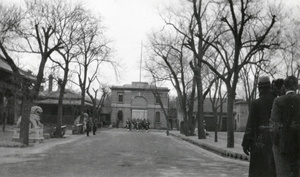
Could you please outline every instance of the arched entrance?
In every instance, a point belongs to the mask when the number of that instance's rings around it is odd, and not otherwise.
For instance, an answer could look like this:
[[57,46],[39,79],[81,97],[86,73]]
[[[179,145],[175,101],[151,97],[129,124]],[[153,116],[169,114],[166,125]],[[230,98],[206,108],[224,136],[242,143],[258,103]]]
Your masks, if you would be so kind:
[[138,96],[133,99],[131,104],[133,108],[132,109],[131,116],[132,114],[132,119],[140,119],[140,120],[144,119],[148,119],[147,105],[148,105],[147,101],[144,97]]
[[160,128],[161,126],[160,116],[160,112],[156,112],[155,115],[154,128]]
[[117,128],[123,125],[123,114],[122,110],[119,110],[117,114],[116,126]]

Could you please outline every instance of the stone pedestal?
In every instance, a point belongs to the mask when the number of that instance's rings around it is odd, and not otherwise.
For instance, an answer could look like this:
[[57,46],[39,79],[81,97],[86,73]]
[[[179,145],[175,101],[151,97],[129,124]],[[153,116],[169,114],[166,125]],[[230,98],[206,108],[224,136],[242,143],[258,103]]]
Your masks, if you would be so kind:
[[82,134],[83,132],[83,124],[75,124],[77,125],[73,126],[72,130],[72,134]]
[[[43,127],[38,127],[40,128],[30,128],[29,131],[29,143],[39,143],[43,142],[44,139],[43,134]],[[14,141],[18,141],[19,143],[20,137],[20,128],[15,128],[14,130],[14,134],[12,140]]]

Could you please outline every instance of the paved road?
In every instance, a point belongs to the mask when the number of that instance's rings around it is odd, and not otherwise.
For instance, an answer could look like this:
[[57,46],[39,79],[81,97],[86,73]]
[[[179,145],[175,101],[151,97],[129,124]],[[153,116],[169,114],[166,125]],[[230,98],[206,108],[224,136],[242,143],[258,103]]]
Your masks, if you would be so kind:
[[227,177],[238,177],[247,176],[248,168],[248,162],[224,158],[199,148],[184,141],[177,139],[162,132],[128,132],[123,129],[114,129],[110,130],[102,131],[95,136],[87,137],[83,136],[69,143],[61,144],[33,153],[26,154],[21,157],[14,157],[10,155],[11,158],[18,158],[19,160],[1,164],[0,177],[44,177],[90,177],[94,176],[105,177],[148,177],[181,177],[185,176],[190,177]]

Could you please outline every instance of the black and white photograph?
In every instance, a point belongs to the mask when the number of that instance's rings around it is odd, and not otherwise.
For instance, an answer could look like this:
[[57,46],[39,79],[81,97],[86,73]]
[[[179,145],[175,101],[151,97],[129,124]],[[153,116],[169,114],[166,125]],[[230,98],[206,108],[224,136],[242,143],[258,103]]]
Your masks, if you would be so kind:
[[62,0],[0,0],[0,177],[300,177],[300,0]]

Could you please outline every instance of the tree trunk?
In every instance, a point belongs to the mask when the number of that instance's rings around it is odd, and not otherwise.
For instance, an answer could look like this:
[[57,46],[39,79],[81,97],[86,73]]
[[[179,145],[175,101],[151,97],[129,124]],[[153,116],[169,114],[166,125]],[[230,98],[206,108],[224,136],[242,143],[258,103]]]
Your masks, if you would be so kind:
[[25,94],[23,97],[22,104],[22,117],[20,125],[20,142],[26,145],[29,145],[29,134],[30,118],[30,114],[33,101],[31,97],[28,98]]
[[218,126],[219,128],[218,121],[218,114],[217,109],[213,108],[213,115],[215,122],[215,130],[214,141],[217,142],[218,142]]
[[65,90],[63,84],[60,87],[60,91],[58,103],[58,109],[56,127],[55,136],[56,138],[60,138],[62,133],[61,127],[62,123],[63,110],[63,106],[64,90]]
[[91,121],[95,122],[93,121],[98,120],[97,106],[96,103],[96,97],[95,100],[93,102],[93,113],[92,118],[93,120]]
[[192,89],[189,100],[188,105],[187,120],[188,118],[187,124],[188,122],[188,135],[195,135],[195,129],[196,119],[194,115],[194,108],[195,100],[196,90],[197,82],[196,84],[196,79],[194,76],[193,82]]
[[231,93],[233,92],[235,92],[231,90],[233,89],[228,89],[228,93],[227,108],[227,147],[229,148],[233,148],[234,146],[234,121],[233,110],[235,97],[235,93]]
[[[200,77],[197,80],[197,88],[198,100],[197,98],[198,104],[197,118],[198,122],[198,139],[206,139],[206,135],[204,129],[205,129],[204,124],[204,117],[203,112],[204,114],[203,102],[204,102],[202,85],[201,76],[198,76]],[[200,75],[200,72],[199,74]]]
[[80,111],[81,109],[80,118],[80,122],[83,123],[84,117],[84,115],[83,115],[85,112],[85,89],[82,89],[85,87],[81,88],[81,102]]

